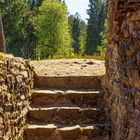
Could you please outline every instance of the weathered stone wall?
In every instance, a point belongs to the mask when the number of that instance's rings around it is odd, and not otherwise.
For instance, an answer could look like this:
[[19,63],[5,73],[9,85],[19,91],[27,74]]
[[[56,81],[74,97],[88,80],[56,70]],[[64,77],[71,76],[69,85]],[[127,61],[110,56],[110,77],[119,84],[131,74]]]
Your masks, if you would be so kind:
[[29,63],[20,58],[15,58],[12,56],[0,54],[0,140],[21,140],[24,127],[25,127],[25,117],[29,103],[30,94],[29,93],[31,86],[32,88],[33,78],[33,71],[32,67],[30,67]]
[[106,99],[108,104],[111,126],[111,140],[140,140],[140,0],[109,0],[109,44],[108,50],[106,58],[106,63],[107,71],[105,84],[106,90]]

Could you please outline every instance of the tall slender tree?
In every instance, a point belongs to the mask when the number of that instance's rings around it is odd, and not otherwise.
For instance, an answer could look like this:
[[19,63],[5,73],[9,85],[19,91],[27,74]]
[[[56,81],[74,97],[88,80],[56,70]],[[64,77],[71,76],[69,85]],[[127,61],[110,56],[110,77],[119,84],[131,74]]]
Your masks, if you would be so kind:
[[71,25],[70,24],[71,28],[71,33],[73,41],[73,44],[72,45],[76,54],[79,53],[79,48],[80,44],[79,46],[80,42],[79,44],[80,29],[80,21],[81,21],[79,13],[76,13],[74,16],[72,15],[69,16],[69,22]]
[[71,34],[73,41],[72,45],[76,54],[81,54],[82,56],[85,52],[85,48],[86,42],[85,44],[86,40],[86,29],[87,25],[86,25],[85,21],[82,20],[79,14],[79,13],[74,14],[76,15],[70,15],[69,18],[69,23],[71,30]]
[[6,52],[6,48],[4,36],[3,28],[2,19],[1,15],[0,14],[0,52]]
[[102,58],[104,58],[107,50],[107,47],[108,43],[107,39],[108,27],[107,20],[106,18],[104,25],[104,30],[100,33],[101,41],[100,45],[98,47],[97,45],[97,50]]
[[97,51],[97,47],[100,43],[101,39],[100,34],[103,30],[104,26],[104,24],[106,17],[106,0],[89,0],[89,10],[88,8],[87,12],[89,16],[88,22],[87,35],[87,48],[86,52],[88,55],[92,55],[93,54]]
[[79,38],[80,46],[79,55],[84,56],[86,52],[86,44],[87,30],[87,23],[86,25],[85,21],[81,20],[80,29],[80,34]]

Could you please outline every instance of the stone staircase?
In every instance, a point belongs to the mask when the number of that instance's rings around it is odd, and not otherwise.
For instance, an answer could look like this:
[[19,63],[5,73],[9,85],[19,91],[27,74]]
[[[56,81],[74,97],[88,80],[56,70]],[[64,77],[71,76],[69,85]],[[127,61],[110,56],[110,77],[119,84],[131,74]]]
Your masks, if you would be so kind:
[[107,130],[107,126],[105,112],[106,111],[103,98],[103,94],[101,90],[101,77],[97,76],[77,76],[53,77],[39,76],[35,78],[35,88],[38,88],[32,91],[31,98],[31,103],[29,111],[27,115],[27,120],[28,126],[25,132],[24,136],[24,140],[108,140]]

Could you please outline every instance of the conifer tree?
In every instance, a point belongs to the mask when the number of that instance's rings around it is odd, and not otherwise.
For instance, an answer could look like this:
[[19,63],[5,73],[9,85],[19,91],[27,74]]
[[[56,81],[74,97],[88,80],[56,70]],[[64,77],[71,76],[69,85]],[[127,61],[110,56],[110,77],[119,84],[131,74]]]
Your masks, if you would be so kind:
[[85,22],[85,21],[82,20],[79,14],[79,13],[74,14],[76,15],[70,15],[69,18],[69,23],[71,30],[71,35],[73,40],[73,44],[72,45],[74,49],[75,54],[77,54],[84,55],[85,51],[86,41],[86,32],[87,28],[86,28],[87,26]]
[[98,47],[97,45],[97,50],[102,58],[105,58],[105,56],[107,49],[108,42],[107,39],[108,27],[107,20],[106,18],[104,25],[104,30],[100,33],[101,41],[100,45]]
[[106,1],[104,0],[89,0],[89,10],[87,12],[89,16],[88,22],[87,35],[87,47],[86,52],[88,55],[92,55],[93,54],[97,51],[97,47],[100,43],[101,39],[100,34],[103,30],[104,23],[106,18]]

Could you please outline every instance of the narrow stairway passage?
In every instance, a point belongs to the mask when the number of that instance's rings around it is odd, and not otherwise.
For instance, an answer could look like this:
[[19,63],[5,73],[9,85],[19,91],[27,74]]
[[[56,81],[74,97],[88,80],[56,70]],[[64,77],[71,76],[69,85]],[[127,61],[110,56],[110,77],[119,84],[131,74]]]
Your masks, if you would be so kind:
[[25,131],[24,136],[24,140],[108,140],[107,128],[106,113],[106,109],[104,101],[104,94],[101,88],[101,82],[102,76],[94,75],[96,76],[76,76],[72,75],[66,76],[48,76],[36,75],[35,85],[35,89],[31,93],[31,102],[26,121],[27,121],[28,125],[27,129]]

